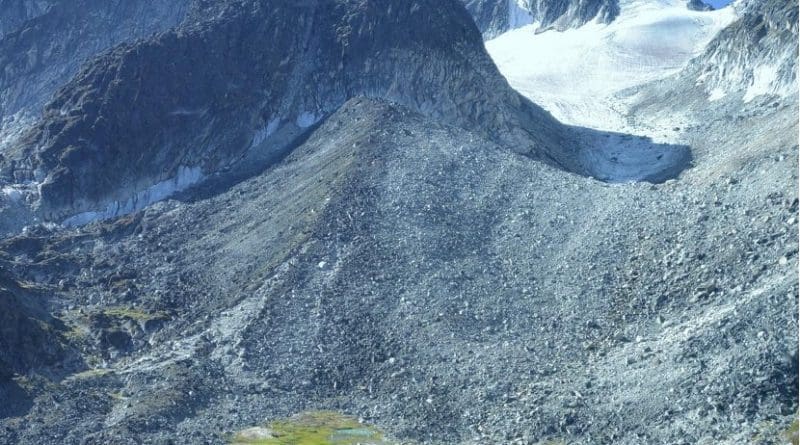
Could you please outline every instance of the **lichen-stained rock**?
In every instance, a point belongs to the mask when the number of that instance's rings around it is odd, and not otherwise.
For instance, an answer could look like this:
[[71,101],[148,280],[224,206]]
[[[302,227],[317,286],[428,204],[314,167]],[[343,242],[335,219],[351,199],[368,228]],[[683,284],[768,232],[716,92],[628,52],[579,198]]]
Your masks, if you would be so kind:
[[298,414],[286,419],[270,422],[269,427],[252,427],[241,431],[235,434],[230,441],[230,445],[392,445],[377,428],[365,424],[353,417],[329,411],[313,411]]

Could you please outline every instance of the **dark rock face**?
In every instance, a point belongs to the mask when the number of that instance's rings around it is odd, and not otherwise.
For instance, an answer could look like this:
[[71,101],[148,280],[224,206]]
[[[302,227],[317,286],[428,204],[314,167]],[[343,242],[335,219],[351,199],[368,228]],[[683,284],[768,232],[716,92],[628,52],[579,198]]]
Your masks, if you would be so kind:
[[57,0],[0,0],[0,38],[16,29],[19,25],[46,12],[49,7]]
[[465,6],[473,17],[478,27],[485,39],[491,39],[509,30],[532,22],[532,18],[529,10],[523,8],[514,0],[463,0]]
[[43,105],[57,89],[71,78],[85,61],[98,53],[124,41],[132,40],[163,31],[178,24],[187,13],[190,0],[178,0],[166,2],[155,0],[51,0],[46,1],[18,0],[1,0],[0,5],[0,22],[4,29],[0,30],[0,94],[0,120],[21,111],[30,114],[39,114]]
[[569,28],[578,27],[593,20],[603,23],[608,23],[616,18],[619,13],[619,5],[617,0],[529,0],[530,8],[535,21],[539,21],[542,28],[554,28],[558,30],[564,30]]
[[608,23],[616,18],[619,13],[619,7],[618,0],[462,0],[486,39],[490,39],[511,29],[534,22],[539,23],[540,29],[552,29],[563,30],[580,26],[595,19],[602,23]]
[[714,8],[702,0],[688,0],[687,5],[688,9],[696,11],[710,11],[714,10]]
[[50,324],[51,318],[43,308],[38,307],[43,296],[30,292],[25,292],[15,280],[3,270],[0,270],[0,380],[8,378],[15,373],[24,374],[35,368],[52,365],[63,360],[65,355],[59,339],[60,333]]
[[517,141],[518,150],[538,157],[553,157],[546,152],[560,136],[558,125],[549,115],[518,96],[497,71],[486,53],[469,15],[454,1],[417,1],[409,3],[346,1],[333,2],[249,1],[214,3],[202,16],[207,17],[145,41],[121,46],[92,61],[48,103],[42,119],[21,143],[8,152],[2,169],[6,182],[41,181],[41,209],[46,219],[55,220],[128,198],[132,194],[177,175],[182,168],[202,169],[205,175],[225,170],[274,132],[289,127],[296,131],[313,124],[357,93],[392,100],[453,124],[476,127],[497,138]]

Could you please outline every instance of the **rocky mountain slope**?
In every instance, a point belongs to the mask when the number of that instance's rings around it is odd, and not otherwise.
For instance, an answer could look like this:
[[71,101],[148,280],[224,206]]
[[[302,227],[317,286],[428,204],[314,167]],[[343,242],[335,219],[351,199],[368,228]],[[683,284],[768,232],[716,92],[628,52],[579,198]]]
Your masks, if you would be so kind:
[[[324,118],[351,96],[362,94],[390,99],[449,122],[479,130],[517,147],[519,152],[569,165],[561,147],[570,147],[559,126],[550,116],[512,92],[485,53],[468,15],[455,4],[423,2],[402,8],[357,3],[224,2],[217,14],[150,39],[122,46],[92,61],[53,97],[35,126],[5,151],[1,169],[6,181],[36,207],[38,217],[50,221],[83,222],[133,211],[216,173],[235,169],[236,162],[267,164],[301,132]],[[380,41],[371,38],[378,29],[386,35]],[[264,49],[263,41],[274,42]]]
[[0,4],[0,65],[4,67],[0,74],[0,141],[13,131],[16,122],[38,116],[55,91],[75,75],[84,62],[99,53],[125,41],[130,41],[163,31],[178,24],[187,13],[189,0],[166,2],[151,0],[113,1],[80,0],[76,1],[53,0],[3,0]]
[[485,38],[490,39],[510,30],[529,24],[536,23],[540,30],[552,28],[560,30],[577,27],[594,20],[600,23],[607,23],[613,20],[619,13],[619,7],[618,0],[461,0],[472,15]]
[[[485,39],[490,40],[506,32],[528,25],[534,25],[538,32],[553,30],[563,31],[580,27],[591,22],[607,24],[615,20],[620,14],[620,2],[624,5],[629,2],[625,0],[569,0],[461,0],[474,19]],[[688,9],[698,11],[709,11],[714,9],[701,0],[686,0],[685,5]]]
[[698,114],[694,119],[704,119],[702,115],[709,106],[728,110],[716,114],[739,114],[745,109],[751,109],[744,114],[752,114],[753,110],[792,103],[797,94],[797,66],[798,14],[797,1],[741,1],[734,4],[740,18],[721,32],[709,43],[704,52],[690,62],[687,67],[673,77],[659,81],[643,91],[629,91],[627,95],[634,103],[635,114],[659,114],[666,108],[686,110],[697,110]]
[[13,31],[21,24],[33,18],[41,15],[47,11],[54,1],[50,0],[2,0],[0,3],[0,37],[1,37]]
[[[280,165],[209,199],[164,202],[140,214],[75,231],[31,233],[22,237],[45,243],[39,248],[20,242],[2,247],[17,260],[14,272],[24,277],[41,275],[53,290],[57,276],[65,280],[55,312],[72,330],[88,364],[50,390],[35,390],[27,422],[0,433],[11,443],[68,443],[219,442],[224,433],[312,407],[354,412],[399,437],[434,443],[514,443],[550,438],[597,443],[632,443],[712,440],[734,444],[753,436],[777,437],[796,408],[796,344],[788,334],[796,324],[796,193],[764,186],[764,179],[796,175],[791,163],[774,161],[773,156],[791,156],[791,140],[775,140],[769,132],[740,148],[749,152],[766,146],[771,154],[723,174],[710,165],[671,185],[614,187],[545,167],[454,127],[442,127],[420,115],[363,99],[336,113]],[[70,402],[53,411],[49,397]],[[69,262],[55,266],[53,259],[66,255]],[[778,123],[791,128],[792,115]],[[729,134],[736,142],[747,133]]]
[[[798,288],[797,95],[762,94],[744,105],[742,93],[709,102],[708,93],[684,100],[687,77],[718,60],[741,60],[721,54],[740,50],[724,41],[772,0],[756,1],[727,20],[722,13],[690,12],[678,0],[662,2],[672,21],[659,19],[655,6],[624,0],[613,28],[593,23],[563,33],[547,30],[523,48],[536,58],[540,39],[559,40],[562,55],[588,47],[582,40],[648,44],[665,22],[696,26],[708,38],[658,65],[656,74],[591,86],[596,101],[572,100],[590,89],[544,82],[520,91],[557,116],[575,118],[564,125],[511,89],[515,57],[489,59],[476,25],[456,0],[403,2],[217,0],[196,2],[179,25],[154,36],[126,42],[89,61],[51,99],[43,115],[3,149],[3,229],[0,245],[0,444],[224,444],[246,429],[305,411],[332,410],[361,418],[400,444],[635,444],[650,443],[781,444],[798,408]],[[768,38],[774,55],[790,52],[788,39]],[[607,39],[597,39],[597,29],[619,31]],[[545,75],[531,62],[530,78]],[[67,224],[38,224],[35,217]],[[583,65],[563,63],[564,72]]]

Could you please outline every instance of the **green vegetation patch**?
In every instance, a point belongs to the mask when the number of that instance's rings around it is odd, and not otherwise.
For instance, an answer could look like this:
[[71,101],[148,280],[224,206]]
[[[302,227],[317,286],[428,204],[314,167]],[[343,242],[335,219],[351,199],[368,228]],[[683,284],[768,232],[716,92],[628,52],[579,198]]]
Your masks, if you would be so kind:
[[391,445],[385,441],[381,432],[375,428],[361,423],[356,418],[329,411],[317,411],[299,414],[293,417],[272,422],[266,427],[257,427],[244,430],[236,434],[229,443],[232,445],[355,445],[360,444]]
[[784,434],[787,441],[793,445],[797,445],[800,444],[800,423],[797,416],[796,416],[790,427],[786,430]]
[[114,371],[112,369],[104,368],[93,369],[87,370],[73,374],[66,379],[67,381],[84,380],[97,378],[104,377],[108,375],[113,374]]
[[103,310],[102,314],[110,318],[129,319],[141,322],[156,320],[165,320],[169,319],[169,315],[165,312],[147,312],[133,308],[123,307],[115,307]]

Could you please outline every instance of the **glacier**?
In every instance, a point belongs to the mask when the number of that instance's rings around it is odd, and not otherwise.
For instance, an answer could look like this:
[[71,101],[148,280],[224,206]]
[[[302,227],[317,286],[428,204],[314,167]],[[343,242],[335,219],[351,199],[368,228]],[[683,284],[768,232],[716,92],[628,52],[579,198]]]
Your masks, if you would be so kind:
[[560,32],[553,30],[537,33],[535,25],[529,25],[508,32],[485,43],[488,52],[513,88],[547,110],[564,123],[611,131],[629,131],[619,113],[615,93],[676,74],[693,57],[699,55],[717,33],[737,18],[735,10],[730,8],[704,12],[689,10],[683,0],[622,0],[620,4],[621,14],[611,24],[589,23],[581,27]]
[[677,140],[673,128],[683,126],[680,115],[669,116],[652,128],[642,128],[630,123],[627,117],[627,103],[620,97],[620,93],[678,73],[693,58],[700,54],[717,34],[738,17],[733,7],[714,11],[692,11],[680,0],[620,0],[620,16],[608,24],[593,22],[574,29],[538,32],[535,25],[522,26],[486,42],[488,52],[512,87],[564,123],[600,132],[586,131],[577,155],[589,174],[606,182],[622,183],[643,180],[661,172],[678,171],[688,163],[687,153],[676,146]]

